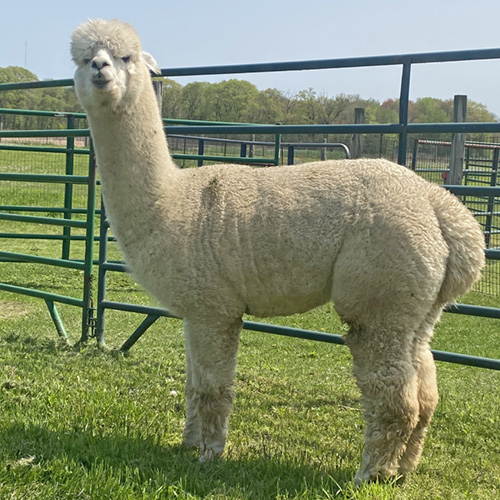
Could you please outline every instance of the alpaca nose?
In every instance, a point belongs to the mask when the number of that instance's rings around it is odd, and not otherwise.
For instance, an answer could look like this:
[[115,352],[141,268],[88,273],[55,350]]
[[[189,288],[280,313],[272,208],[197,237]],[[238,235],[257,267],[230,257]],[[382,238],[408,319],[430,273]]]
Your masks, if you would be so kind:
[[92,65],[91,63],[92,68],[99,70],[100,70],[105,67],[110,65],[110,63],[105,59],[101,57],[95,57],[92,61]]

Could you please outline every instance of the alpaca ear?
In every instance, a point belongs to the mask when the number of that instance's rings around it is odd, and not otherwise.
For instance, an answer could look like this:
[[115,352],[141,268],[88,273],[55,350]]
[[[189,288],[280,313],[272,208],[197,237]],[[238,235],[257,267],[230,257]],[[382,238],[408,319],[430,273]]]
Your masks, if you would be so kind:
[[158,65],[156,61],[151,54],[148,53],[143,51],[141,54],[142,58],[146,64],[149,70],[155,74],[160,74],[161,70]]

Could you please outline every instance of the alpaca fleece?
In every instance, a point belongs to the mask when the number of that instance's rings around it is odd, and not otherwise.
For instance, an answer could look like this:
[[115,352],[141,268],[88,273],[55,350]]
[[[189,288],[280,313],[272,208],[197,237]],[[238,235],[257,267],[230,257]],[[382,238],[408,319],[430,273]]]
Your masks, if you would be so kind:
[[341,318],[351,326],[345,340],[353,356],[353,371],[361,393],[366,425],[364,450],[356,482],[407,474],[420,460],[425,435],[438,400],[435,368],[429,346],[435,324],[445,304],[470,289],[484,265],[484,239],[478,223],[453,194],[416,176],[408,169],[384,160],[353,160],[320,162],[291,167],[261,168],[227,165],[179,170],[170,157],[150,78],[150,70],[159,72],[153,57],[142,51],[139,38],[130,25],[116,21],[93,20],[78,27],[73,34],[71,50],[77,68],[74,79],[77,95],[88,116],[106,206],[114,235],[136,280],[171,312],[183,319],[187,359],[185,444],[200,447],[200,460],[208,460],[223,454],[234,396],[234,378],[239,337],[244,313],[265,317],[303,312],[332,300]]

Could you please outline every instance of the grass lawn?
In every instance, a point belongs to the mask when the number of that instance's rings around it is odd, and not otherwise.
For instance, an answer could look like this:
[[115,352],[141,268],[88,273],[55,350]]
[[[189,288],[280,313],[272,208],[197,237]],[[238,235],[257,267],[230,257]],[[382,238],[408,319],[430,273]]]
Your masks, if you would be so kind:
[[[213,463],[198,464],[196,451],[181,448],[181,434],[185,416],[183,391],[185,363],[181,322],[164,319],[157,321],[126,357],[97,349],[93,342],[79,352],[59,341],[43,301],[0,291],[0,500],[90,499],[95,500],[223,499],[262,500],[268,499],[453,500],[468,499],[491,500],[500,498],[500,372],[438,362],[438,376],[441,397],[418,470],[402,484],[370,484],[355,489],[352,481],[362,452],[363,426],[359,392],[352,377],[350,355],[346,347],[243,331],[237,373],[236,402],[231,424],[227,451],[224,458]],[[437,328],[433,348],[500,359],[500,321],[446,313]],[[82,298],[82,276],[79,271],[0,262],[0,281]],[[274,323],[333,333],[345,332],[331,304],[302,315],[274,319]],[[106,337],[109,348],[118,347],[144,318],[134,314],[109,311],[106,322]],[[149,303],[149,299],[125,274],[109,273],[108,299],[126,302]],[[4,183],[0,197],[11,203],[49,205],[59,203],[58,195],[47,189],[35,200],[30,190]],[[60,255],[60,242],[0,239],[0,249],[56,257]],[[60,314],[74,343],[80,338],[81,310],[70,306],[60,306]],[[498,308],[498,296],[475,292],[463,301]],[[24,232],[43,233],[49,228],[33,224],[23,227]],[[6,220],[0,224],[0,233],[21,231]],[[19,171],[21,164],[14,155],[6,162],[16,166],[3,171]],[[77,241],[72,249],[72,257],[81,259],[82,245]]]
[[[8,499],[236,499],[497,499],[500,493],[500,422],[498,409],[500,401],[500,373],[482,369],[437,363],[441,398],[429,435],[420,467],[403,485],[374,484],[355,489],[352,482],[362,448],[363,424],[358,392],[350,370],[350,354],[345,347],[292,339],[252,332],[243,332],[237,374],[237,394],[226,457],[212,464],[198,464],[195,451],[180,447],[184,412],[184,358],[181,322],[164,319],[154,325],[125,358],[102,352],[92,344],[79,353],[59,342],[42,301],[0,292],[0,499]],[[435,348],[500,358],[500,331],[498,321],[451,315],[445,315],[436,332]],[[341,333],[344,329],[330,305],[303,315],[276,319],[276,323]],[[110,347],[118,346],[142,319],[132,313],[110,312],[107,318],[107,341]],[[146,298],[126,276],[114,273],[109,285],[110,299],[144,302]],[[23,284],[36,280],[29,264],[0,264],[1,280]],[[81,276],[73,270],[65,276],[46,274],[44,287],[64,294],[76,290]],[[80,309],[61,305],[61,314],[73,339],[78,340]]]

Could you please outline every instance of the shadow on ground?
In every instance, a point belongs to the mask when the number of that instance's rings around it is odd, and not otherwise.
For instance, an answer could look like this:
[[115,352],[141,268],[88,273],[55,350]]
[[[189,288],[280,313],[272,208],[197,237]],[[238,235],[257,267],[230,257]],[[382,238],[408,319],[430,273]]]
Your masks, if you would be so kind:
[[[196,451],[179,446],[166,447],[147,439],[93,435],[89,432],[79,430],[58,432],[37,426],[11,425],[0,430],[0,452],[8,470],[18,467],[38,467],[44,471],[43,476],[49,482],[65,468],[82,467],[91,475],[93,469],[104,467],[107,474],[115,475],[130,483],[131,471],[135,481],[153,486],[171,485],[195,496],[204,497],[217,491],[229,493],[236,490],[241,497],[251,500],[261,500],[269,497],[276,498],[278,492],[293,497],[298,496],[305,491],[319,493],[331,490],[332,498],[337,491],[352,480],[355,470],[340,470],[326,471],[308,465],[293,463],[282,457],[256,457],[234,458],[230,449],[229,456],[211,463],[198,463]],[[64,467],[60,467],[60,462],[66,463]]]

